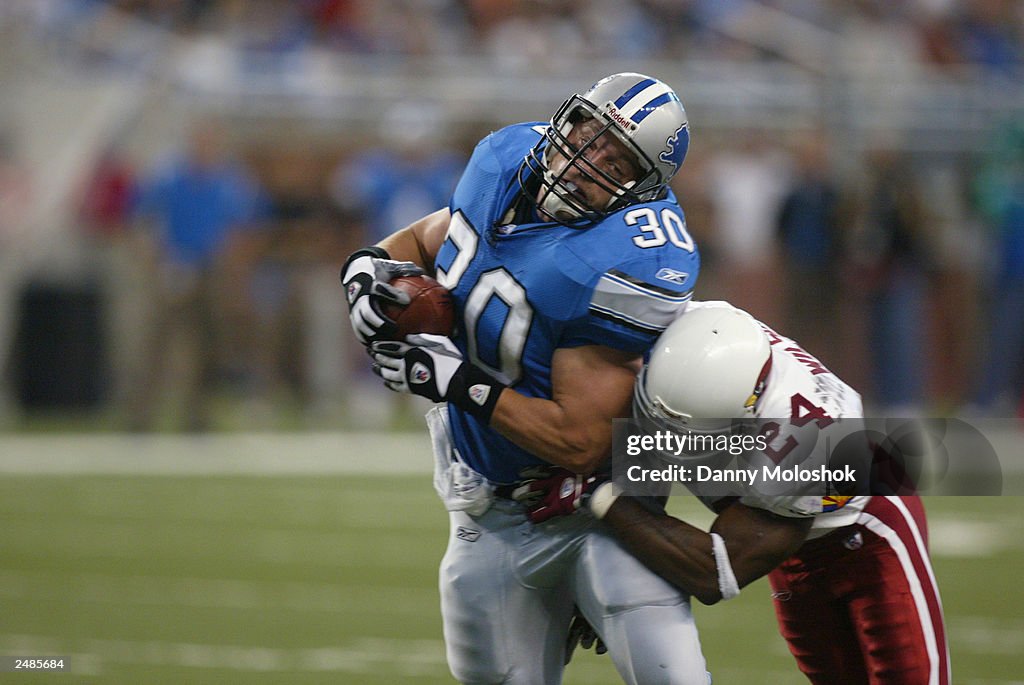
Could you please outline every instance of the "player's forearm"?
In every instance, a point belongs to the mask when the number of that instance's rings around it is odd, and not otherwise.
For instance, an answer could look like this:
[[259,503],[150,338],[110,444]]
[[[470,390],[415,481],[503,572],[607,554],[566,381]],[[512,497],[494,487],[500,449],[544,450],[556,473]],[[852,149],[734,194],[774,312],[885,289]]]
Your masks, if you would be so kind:
[[612,418],[630,416],[633,387],[641,360],[632,354],[597,345],[557,349],[552,358],[552,390],[550,399],[529,397],[508,388],[502,392],[488,424],[516,444],[546,461],[579,473],[589,474],[598,468],[611,453]]
[[629,497],[620,497],[611,507],[603,518],[610,526],[620,541],[642,562],[659,575],[705,604],[713,604],[721,599],[718,574],[710,535],[691,525],[667,515],[651,512]]
[[[691,594],[705,604],[712,604],[722,599],[719,563],[714,554],[711,535],[667,514],[650,512],[631,498],[619,497],[606,513],[604,517],[618,537],[643,563],[670,582]],[[764,510],[735,503],[721,513],[711,527],[711,532],[721,536],[726,547],[723,563],[727,563],[737,585],[741,588],[766,574],[797,550],[805,540],[812,523],[811,518],[789,518],[777,516]]]
[[574,420],[570,412],[556,401],[529,397],[506,387],[496,405],[489,425],[517,445],[550,463],[580,473],[591,473],[605,461],[610,453],[612,430],[611,421],[588,421]]

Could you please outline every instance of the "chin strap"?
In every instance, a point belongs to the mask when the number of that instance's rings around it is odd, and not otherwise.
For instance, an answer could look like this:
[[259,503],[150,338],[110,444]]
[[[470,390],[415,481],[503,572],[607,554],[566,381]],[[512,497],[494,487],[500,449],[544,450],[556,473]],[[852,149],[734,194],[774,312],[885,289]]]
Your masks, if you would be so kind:
[[580,212],[567,203],[555,192],[556,184],[553,173],[545,166],[543,173],[545,184],[542,189],[543,197],[539,204],[541,210],[553,219],[560,221],[570,221],[581,218]]

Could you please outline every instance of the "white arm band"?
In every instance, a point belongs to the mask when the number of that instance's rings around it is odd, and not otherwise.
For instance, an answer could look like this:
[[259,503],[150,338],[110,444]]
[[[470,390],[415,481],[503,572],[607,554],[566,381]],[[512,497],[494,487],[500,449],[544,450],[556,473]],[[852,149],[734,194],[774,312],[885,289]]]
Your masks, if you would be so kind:
[[740,592],[729,558],[724,539],[719,534],[712,532],[711,534],[713,549],[713,553],[717,567],[719,587],[722,600],[727,600],[737,596]]
[[614,484],[610,481],[598,486],[591,495],[588,504],[589,509],[594,516],[599,519],[603,518],[614,503],[618,499],[618,495],[614,491]]

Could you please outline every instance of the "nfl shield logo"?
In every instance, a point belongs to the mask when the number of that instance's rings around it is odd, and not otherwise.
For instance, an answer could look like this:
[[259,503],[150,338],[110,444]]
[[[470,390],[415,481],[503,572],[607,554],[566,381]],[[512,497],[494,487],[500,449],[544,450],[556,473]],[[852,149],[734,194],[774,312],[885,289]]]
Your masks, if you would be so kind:
[[483,384],[476,384],[471,386],[468,392],[470,399],[482,407],[486,402],[490,392],[490,386]]
[[431,377],[430,370],[423,364],[417,361],[412,368],[410,375],[410,382],[417,384],[421,384],[430,381]]
[[846,538],[843,542],[843,546],[847,549],[853,551],[860,549],[863,545],[863,535],[858,531]]
[[575,490],[575,481],[571,478],[565,478],[560,486],[559,497],[563,499],[572,495]]

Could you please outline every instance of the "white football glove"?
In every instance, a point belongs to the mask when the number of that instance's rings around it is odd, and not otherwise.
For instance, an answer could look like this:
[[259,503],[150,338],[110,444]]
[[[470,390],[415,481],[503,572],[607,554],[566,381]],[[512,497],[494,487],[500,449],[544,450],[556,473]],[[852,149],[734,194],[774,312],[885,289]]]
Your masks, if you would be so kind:
[[407,335],[405,342],[391,341],[376,341],[371,344],[370,351],[374,361],[373,371],[383,378],[386,386],[391,390],[423,396],[435,402],[447,401],[488,422],[501,392],[506,386],[472,363],[465,361],[462,354],[451,339],[445,336],[430,334]]
[[381,300],[386,300],[403,306],[410,302],[408,294],[388,283],[396,277],[419,275],[425,272],[414,263],[388,259],[384,249],[373,247],[359,250],[350,256],[342,271],[341,278],[349,307],[351,324],[355,335],[364,346],[393,332],[394,322],[384,315],[381,306]]
[[445,401],[452,379],[464,362],[463,356],[450,338],[433,334],[409,335],[405,342],[387,341],[372,343],[371,354],[375,362],[373,370],[384,379],[385,384],[390,390],[424,396],[435,402]]

